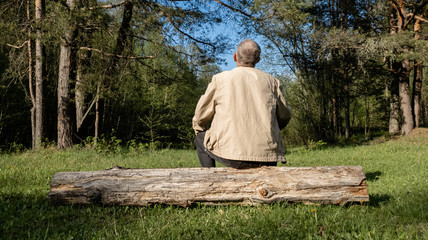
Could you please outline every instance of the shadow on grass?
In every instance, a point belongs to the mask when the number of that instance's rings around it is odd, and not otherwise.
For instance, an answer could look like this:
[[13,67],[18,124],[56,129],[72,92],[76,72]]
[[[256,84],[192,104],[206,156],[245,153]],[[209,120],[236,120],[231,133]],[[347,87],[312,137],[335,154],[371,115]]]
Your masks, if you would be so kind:
[[[116,237],[116,229],[122,234],[118,238],[133,238],[137,232],[140,234],[158,230],[164,223],[184,214],[189,218],[199,221],[207,216],[203,214],[210,213],[216,214],[225,207],[235,209],[235,206],[211,206],[183,208],[168,205],[166,206],[133,207],[123,206],[105,206],[101,204],[57,206],[50,203],[44,192],[39,194],[6,194],[0,195],[0,239],[71,239],[108,239]],[[385,194],[376,194],[370,195],[369,207],[379,207],[380,211],[368,211],[374,213],[381,211],[386,212],[394,212],[394,216],[397,216],[409,223],[418,223],[427,218],[424,213],[428,212],[428,205],[424,204],[428,201],[428,195],[425,189],[415,189],[410,193],[403,193],[398,196]],[[301,211],[300,204],[286,204],[282,205],[285,212]],[[136,223],[144,220],[147,224],[147,229],[132,228]],[[249,207],[254,211],[264,212],[264,207],[257,208]],[[331,207],[332,214],[336,212],[336,207]],[[361,216],[356,209],[355,216]],[[212,212],[212,208],[220,208]],[[157,220],[161,224],[156,224]],[[186,221],[176,223],[186,223]]]
[[383,175],[382,174],[382,172],[378,171],[374,171],[376,172],[368,172],[365,174],[366,176],[367,181],[375,181],[379,179],[379,176]]
[[4,195],[0,196],[0,239],[43,239],[50,238],[59,239],[68,238],[65,236],[73,236],[77,239],[85,239],[94,237],[93,230],[99,231],[109,225],[115,213],[120,207],[105,208],[95,205],[55,206],[49,203],[48,197],[20,194],[14,195]]
[[369,196],[370,200],[369,205],[374,207],[378,207],[383,204],[385,204],[389,202],[391,198],[391,196],[386,194],[376,194],[370,195],[369,193]]

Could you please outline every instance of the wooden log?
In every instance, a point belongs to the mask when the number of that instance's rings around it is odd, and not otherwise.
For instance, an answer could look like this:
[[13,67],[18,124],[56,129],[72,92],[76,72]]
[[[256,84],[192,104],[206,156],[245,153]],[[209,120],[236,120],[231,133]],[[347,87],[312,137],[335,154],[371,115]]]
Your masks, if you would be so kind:
[[333,166],[329,167],[268,167],[240,170],[229,168],[182,168],[160,169],[122,169],[115,168],[110,170],[86,172],[59,172],[53,177],[49,194],[50,201],[54,204],[79,204],[100,203],[108,205],[132,205],[145,206],[155,204],[166,204],[186,206],[196,203],[212,205],[227,205],[231,204],[254,205],[262,203],[285,202],[319,203],[324,204],[344,204],[352,202],[364,203],[369,201],[365,175],[361,166]]

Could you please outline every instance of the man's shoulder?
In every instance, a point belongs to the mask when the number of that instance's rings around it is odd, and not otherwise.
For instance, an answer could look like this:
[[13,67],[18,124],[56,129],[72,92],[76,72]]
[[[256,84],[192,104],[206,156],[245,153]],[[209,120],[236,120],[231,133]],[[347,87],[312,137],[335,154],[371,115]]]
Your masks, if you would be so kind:
[[224,71],[216,74],[213,76],[218,77],[224,77],[243,74],[250,72],[253,72],[258,74],[259,75],[263,75],[267,77],[274,78],[271,74],[265,72],[259,69],[250,67],[237,67],[230,70]]
[[236,68],[233,68],[235,69],[223,71],[214,75],[214,77],[218,77],[227,76],[233,74],[235,72]]
[[280,84],[278,79],[277,79],[273,76],[272,75],[261,70],[256,68],[237,67],[233,69],[228,71],[224,71],[214,75],[212,79],[213,84],[219,85],[240,79],[247,79],[249,78],[261,80],[269,82],[275,85]]

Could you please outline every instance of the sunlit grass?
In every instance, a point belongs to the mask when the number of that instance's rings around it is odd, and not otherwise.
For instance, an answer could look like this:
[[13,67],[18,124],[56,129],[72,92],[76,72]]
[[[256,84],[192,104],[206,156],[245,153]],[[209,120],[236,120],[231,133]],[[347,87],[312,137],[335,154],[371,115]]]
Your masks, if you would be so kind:
[[53,206],[49,204],[47,193],[52,176],[58,171],[82,171],[103,170],[116,165],[133,168],[199,167],[196,152],[191,150],[125,151],[113,154],[99,153],[89,149],[76,149],[61,151],[50,149],[13,154],[0,154],[0,238],[5,239],[314,239],[428,239],[428,140],[425,136],[418,138],[405,138],[380,144],[350,147],[326,147],[320,150],[307,150],[303,148],[289,149],[288,164],[284,166],[361,165],[366,173],[370,198],[370,203],[362,205],[337,206],[333,205],[309,205],[281,203],[253,207],[243,206],[195,206],[187,208],[168,206],[134,207],[118,206],[110,207],[97,205],[83,206]]

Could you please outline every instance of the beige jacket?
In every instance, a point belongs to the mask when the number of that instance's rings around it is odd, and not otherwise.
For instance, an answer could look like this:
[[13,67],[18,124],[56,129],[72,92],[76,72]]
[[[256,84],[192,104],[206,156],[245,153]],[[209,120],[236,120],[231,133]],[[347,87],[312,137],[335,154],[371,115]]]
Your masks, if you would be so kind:
[[280,130],[287,125],[291,117],[291,110],[287,105],[280,89],[280,82],[272,76],[258,69],[249,67],[237,67],[230,71],[226,71],[213,76],[212,80],[198,102],[193,119],[193,128],[196,134],[202,131],[206,131],[204,146],[214,154],[225,159],[247,161],[273,162],[284,161],[285,149],[283,145]]

